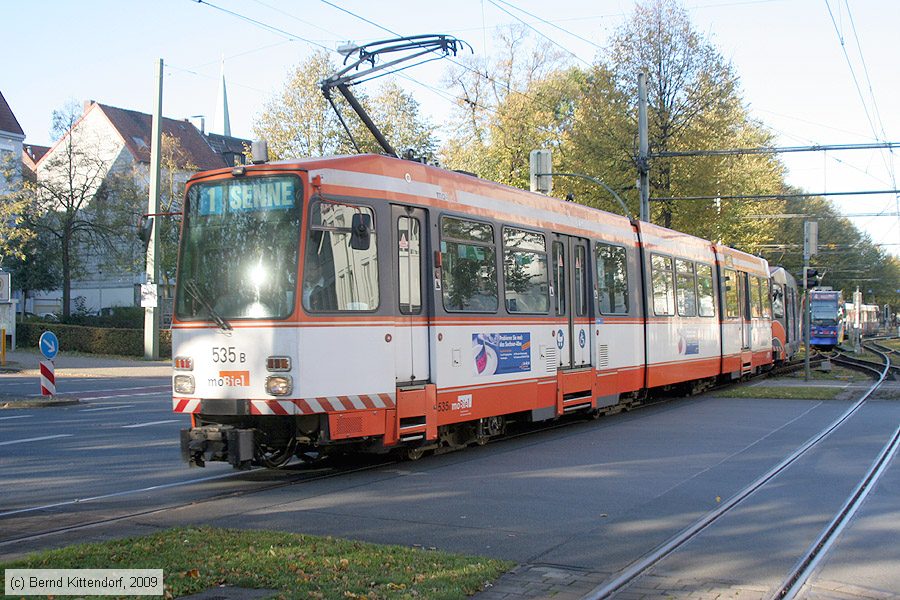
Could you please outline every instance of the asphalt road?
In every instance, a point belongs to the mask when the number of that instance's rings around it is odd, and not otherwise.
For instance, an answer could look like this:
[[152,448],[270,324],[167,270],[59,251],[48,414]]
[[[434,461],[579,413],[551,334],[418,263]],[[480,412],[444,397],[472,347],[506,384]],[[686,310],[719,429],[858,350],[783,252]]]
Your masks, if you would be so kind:
[[[207,523],[220,526],[277,529],[488,555],[522,563],[549,564],[611,576],[758,477],[846,410],[847,401],[756,400],[703,397],[679,400],[589,422],[581,422],[456,453],[260,491],[267,484],[290,481],[299,472],[233,472],[228,464],[190,470],[180,460],[177,435],[187,419],[172,413],[167,377],[128,380],[86,379],[70,383],[89,401],[70,407],[0,411],[0,539],[140,510],[150,510],[233,491],[259,491],[192,505],[24,543],[0,544],[0,560],[34,549],[97,538],[135,534],[173,525]],[[900,423],[900,402],[874,402],[824,449],[809,458],[805,465],[734,515],[731,527],[745,535],[742,541],[722,532],[697,544],[695,556],[674,557],[656,572],[659,581],[677,577],[700,581],[771,581],[790,553],[771,553],[771,539],[786,536],[782,524],[800,524],[804,533],[785,547],[801,551],[824,523],[883,444],[882,433]],[[816,577],[825,590],[836,583],[871,590],[898,590],[898,468],[893,464],[887,481],[879,487]],[[6,392],[32,383],[5,376],[0,382]]]

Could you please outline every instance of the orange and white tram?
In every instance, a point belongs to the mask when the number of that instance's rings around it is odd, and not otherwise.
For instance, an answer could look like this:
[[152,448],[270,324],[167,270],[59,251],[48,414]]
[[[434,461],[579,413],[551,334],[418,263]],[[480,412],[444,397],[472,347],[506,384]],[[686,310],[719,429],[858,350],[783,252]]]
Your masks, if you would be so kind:
[[798,285],[796,279],[781,266],[770,267],[771,290],[773,315],[773,349],[775,362],[780,363],[786,360],[790,360],[799,350],[802,344],[801,335],[801,322],[800,297]]
[[478,443],[503,433],[508,420],[543,421],[577,411],[600,413],[640,397],[648,388],[681,385],[698,388],[720,378],[739,378],[769,367],[774,359],[768,263],[763,259],[672,230],[419,163],[371,154],[265,164],[200,173],[187,183],[173,325],[174,411],[191,414],[191,428],[182,432],[182,456],[194,465],[213,460],[280,466],[290,458],[342,448],[372,451],[399,449],[415,458],[428,449]]

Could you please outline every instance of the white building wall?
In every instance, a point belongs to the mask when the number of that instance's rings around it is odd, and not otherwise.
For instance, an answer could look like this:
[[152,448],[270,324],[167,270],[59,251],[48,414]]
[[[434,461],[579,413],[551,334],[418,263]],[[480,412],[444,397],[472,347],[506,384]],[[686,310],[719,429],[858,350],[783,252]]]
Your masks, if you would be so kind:
[[[0,131],[0,194],[5,193],[10,187],[13,184],[21,179],[22,169],[22,143],[24,140],[24,136],[10,132]],[[12,169],[12,175],[9,180],[2,174],[6,173],[7,169]]]

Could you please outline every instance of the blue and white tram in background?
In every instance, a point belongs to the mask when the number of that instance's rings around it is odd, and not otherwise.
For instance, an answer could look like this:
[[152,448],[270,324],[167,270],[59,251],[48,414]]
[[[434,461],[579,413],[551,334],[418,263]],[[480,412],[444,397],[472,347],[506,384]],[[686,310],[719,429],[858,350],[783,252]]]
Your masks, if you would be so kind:
[[834,348],[843,342],[844,338],[845,317],[843,296],[843,292],[839,290],[812,290],[809,295],[810,301],[810,346],[825,348]]

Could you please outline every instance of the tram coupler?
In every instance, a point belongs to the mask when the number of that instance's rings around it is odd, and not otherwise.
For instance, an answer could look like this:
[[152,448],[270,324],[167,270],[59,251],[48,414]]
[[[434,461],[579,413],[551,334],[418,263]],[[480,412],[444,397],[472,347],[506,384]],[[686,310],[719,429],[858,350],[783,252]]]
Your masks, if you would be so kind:
[[181,430],[181,449],[182,459],[191,466],[203,467],[207,461],[226,461],[236,468],[248,468],[254,456],[254,429],[239,429],[229,425],[206,425],[204,426]]

